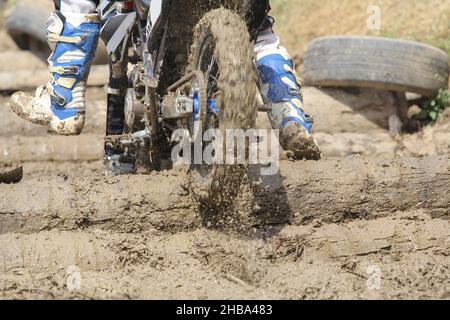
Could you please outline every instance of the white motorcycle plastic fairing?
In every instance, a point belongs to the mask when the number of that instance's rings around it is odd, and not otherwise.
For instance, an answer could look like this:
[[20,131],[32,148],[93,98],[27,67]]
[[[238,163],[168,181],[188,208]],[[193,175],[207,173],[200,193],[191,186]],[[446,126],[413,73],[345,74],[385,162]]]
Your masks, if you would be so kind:
[[136,21],[137,16],[135,11],[130,13],[118,14],[108,19],[108,20],[102,29],[102,38],[105,42],[106,48],[110,54],[116,51],[119,46],[127,40],[130,32]]
[[116,9],[114,5],[115,5],[116,1],[108,0],[103,0],[97,8],[97,10],[100,14],[103,19],[105,17],[109,14],[114,10]]
[[137,19],[137,15],[136,12],[123,13],[119,13],[117,9],[118,1],[103,0],[99,5],[98,10],[102,18],[102,26],[100,35],[110,56],[114,55],[120,60],[122,59],[125,46],[120,44],[127,43],[130,32]]
[[162,4],[163,0],[151,0],[150,4],[150,8],[149,15],[150,21],[153,27],[157,24],[158,20],[161,15],[162,9]]

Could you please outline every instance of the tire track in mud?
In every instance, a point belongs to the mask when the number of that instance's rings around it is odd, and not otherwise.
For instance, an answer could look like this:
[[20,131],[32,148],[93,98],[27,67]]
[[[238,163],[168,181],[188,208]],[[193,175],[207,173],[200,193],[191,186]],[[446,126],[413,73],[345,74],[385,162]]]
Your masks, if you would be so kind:
[[34,162],[43,161],[53,161],[57,162],[72,161],[93,161],[103,159],[104,137],[101,135],[85,135],[81,136],[48,136],[26,137],[22,136],[0,137],[0,163]]
[[[428,192],[433,193],[433,186],[445,188],[448,159],[440,157],[436,162],[429,159],[395,160],[395,166],[386,161],[377,165],[362,158],[316,163],[282,163],[284,178],[263,181],[261,185],[271,184],[272,188],[261,196],[268,199],[267,192],[271,194],[270,201],[259,204],[275,217],[285,209],[286,189],[296,193],[287,197],[294,202],[294,217],[300,226],[265,228],[252,236],[226,233],[203,229],[197,213],[183,190],[179,189],[180,173],[176,172],[128,177],[106,178],[102,175],[102,162],[25,162],[25,169],[29,171],[28,179],[16,186],[0,186],[0,205],[10,211],[19,203],[24,214],[0,214],[1,218],[16,219],[9,224],[1,220],[0,251],[0,297],[59,299],[63,298],[126,299],[132,298],[171,299],[260,299],[328,299],[449,298],[449,221],[430,218],[427,208],[430,204],[445,208],[444,199],[427,198]],[[421,196],[415,204],[425,208],[425,212],[392,212],[397,209],[386,203],[384,208],[391,217],[366,221],[368,209],[360,217],[352,214],[346,218],[363,220],[338,224],[324,224],[320,218],[345,199],[370,207],[372,198],[363,199],[350,193],[374,189],[372,178],[382,187],[384,199],[393,197],[400,208],[409,207],[402,200]],[[416,170],[418,182],[424,183],[419,193],[404,195],[400,178],[409,179]],[[70,291],[66,283],[73,275],[68,272],[73,265],[80,270],[81,288]],[[368,287],[372,278],[369,270],[381,270],[381,289]],[[54,192],[49,205],[40,207],[41,199],[48,199],[49,189]],[[73,195],[78,201],[61,201],[66,195]],[[311,207],[309,201],[319,200],[320,207]],[[171,207],[169,199],[176,202],[177,207]],[[329,202],[330,197],[340,201]],[[131,200],[124,191],[129,190]],[[373,197],[381,196],[374,191]]]
[[[180,186],[184,177],[183,171],[176,171],[126,177],[104,177],[101,156],[102,141],[92,142],[104,133],[104,90],[90,88],[88,121],[85,134],[73,140],[48,135],[45,129],[29,125],[4,110],[7,97],[0,98],[0,148],[16,155],[14,160],[24,162],[25,178],[20,184],[13,186],[0,185],[0,298],[55,299],[67,298],[238,299],[398,299],[450,299],[450,230],[448,220],[450,204],[446,196],[449,184],[449,157],[439,157],[380,160],[355,157],[319,162],[281,163],[282,176],[254,178],[258,201],[254,207],[255,215],[242,223],[248,232],[239,233],[206,229],[190,198]],[[72,266],[78,268],[82,280],[80,289],[70,291],[66,283],[73,274]],[[380,270],[381,287],[370,287],[376,282],[369,270]],[[10,162],[0,151],[0,167]],[[82,151],[75,156],[69,145]],[[39,156],[31,156],[33,148],[38,151]],[[416,137],[408,137],[414,146]],[[252,228],[254,224],[265,227]]]
[[[332,225],[289,227],[281,229],[267,229],[250,237],[243,237],[210,230],[199,229],[194,231],[171,234],[147,231],[137,234],[112,233],[97,230],[93,232],[80,231],[70,232],[47,231],[36,234],[12,234],[0,235],[0,296],[28,298],[44,297],[89,298],[174,298],[213,299],[222,298],[255,299],[263,297],[275,299],[328,298],[446,298],[450,292],[449,281],[450,257],[449,230],[438,220],[432,220],[420,210],[393,217],[366,222],[352,222],[344,226]],[[67,287],[68,271],[75,268],[79,271],[80,287],[72,291]],[[371,288],[372,275],[369,270],[380,270],[380,288]]]

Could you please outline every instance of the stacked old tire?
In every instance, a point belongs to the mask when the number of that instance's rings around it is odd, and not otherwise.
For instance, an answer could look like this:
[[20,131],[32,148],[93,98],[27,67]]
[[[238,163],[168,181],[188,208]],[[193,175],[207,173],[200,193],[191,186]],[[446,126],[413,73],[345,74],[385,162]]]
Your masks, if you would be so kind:
[[311,42],[305,54],[304,61],[304,77],[306,85],[328,87],[364,87],[382,89],[390,91],[409,92],[429,97],[436,95],[440,88],[448,88],[449,72],[449,58],[447,53],[437,48],[416,42],[402,40],[372,37],[340,36],[336,37],[327,37],[319,38]]

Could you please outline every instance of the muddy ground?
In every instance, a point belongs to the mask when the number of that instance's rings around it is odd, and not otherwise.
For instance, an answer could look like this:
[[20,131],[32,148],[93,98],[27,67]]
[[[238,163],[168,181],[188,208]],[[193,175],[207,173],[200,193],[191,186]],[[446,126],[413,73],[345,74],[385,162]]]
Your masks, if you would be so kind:
[[[323,148],[324,160],[320,162],[281,162],[281,175],[257,183],[257,202],[238,232],[210,228],[182,186],[185,176],[182,170],[124,177],[105,177],[101,159],[105,118],[105,88],[92,86],[88,93],[88,109],[86,131],[79,137],[58,137],[13,115],[7,108],[8,92],[0,94],[0,168],[20,164],[24,166],[24,180],[18,185],[0,185],[0,298],[35,299],[160,299],[450,299],[450,214],[449,177],[450,120],[445,116],[437,125],[425,128],[414,134],[394,136],[388,132],[388,118],[398,107],[392,93],[369,90],[346,90],[305,88],[305,100],[317,123],[315,134]],[[17,49],[1,34],[0,59],[9,59]],[[29,68],[41,69],[40,61],[30,60]],[[261,114],[258,125],[267,127],[267,119]],[[21,59],[16,68],[28,67]],[[9,63],[2,71],[14,70]]]

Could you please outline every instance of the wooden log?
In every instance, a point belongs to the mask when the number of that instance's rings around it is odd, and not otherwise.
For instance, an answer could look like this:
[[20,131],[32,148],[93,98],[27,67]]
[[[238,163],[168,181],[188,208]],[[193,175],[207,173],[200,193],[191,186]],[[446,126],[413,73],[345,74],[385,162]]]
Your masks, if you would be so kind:
[[[89,161],[101,159],[103,148],[102,144],[103,137],[101,132],[92,132],[92,126],[88,124],[86,133],[78,137],[63,137],[49,134],[45,129],[39,126],[30,125],[36,135],[30,136],[15,135],[21,133],[20,131],[12,132],[10,136],[4,135],[0,135],[0,163],[22,162],[33,161],[73,161],[84,160]],[[325,158],[331,158],[344,157],[352,155],[357,155],[374,156],[380,158],[390,158],[396,154],[400,149],[399,144],[387,134],[372,135],[366,134],[346,134],[342,133],[332,135],[324,133],[319,133],[316,137],[318,141]],[[25,126],[28,124],[24,121]],[[432,151],[429,155],[433,155]]]
[[[42,69],[38,70],[21,70],[0,72],[0,91],[8,91],[31,90],[48,82],[49,80],[49,71],[46,69]],[[106,65],[100,65],[91,67],[91,72],[88,83],[88,86],[103,86],[107,83],[109,76],[109,67]]]
[[305,110],[315,119],[314,128],[315,132],[334,133],[351,133],[378,132],[387,131],[389,128],[389,117],[398,112],[396,100],[393,93],[381,90],[363,88],[359,89],[355,88],[343,89],[305,87],[303,90],[305,105]]
[[[450,218],[450,198],[447,193],[450,183],[450,162],[449,157],[409,158],[381,161],[353,157],[345,160],[334,160],[315,162],[281,162],[281,175],[257,177],[253,175],[253,188],[254,206],[251,212],[239,213],[241,227],[250,229],[254,226],[285,224],[301,225],[316,221],[337,223],[349,220],[370,219],[393,215],[397,212],[421,209],[435,218]],[[0,185],[0,233],[13,232],[30,232],[54,228],[69,230],[92,227],[130,232],[152,228],[175,231],[193,228],[208,224],[208,220],[181,186],[185,181],[185,174],[179,171],[108,178],[101,176],[69,178],[65,177],[42,177],[38,179],[24,180],[16,185]]]
[[39,70],[44,70],[47,66],[45,62],[40,59],[30,51],[7,50],[7,51],[0,52],[0,72],[17,72],[17,70],[26,70],[30,71]]
[[62,136],[50,135],[46,137],[26,137],[22,136],[0,137],[0,163],[4,163],[48,161],[81,161],[100,160],[103,156],[103,151],[104,137],[101,135],[93,135],[71,136],[70,137]]
[[[47,128],[43,126],[32,123],[21,118],[9,109],[7,102],[9,98],[0,100],[0,137],[23,136],[42,137],[42,142],[45,142],[49,135]],[[105,98],[105,100],[95,100],[90,98],[91,94],[90,93],[93,88],[87,92],[86,115],[86,122],[83,130],[83,134],[96,134],[101,135],[105,134],[106,124],[106,94],[102,94]],[[98,88],[94,91],[103,91],[102,89]]]
[[379,157],[391,158],[399,152],[401,148],[400,144],[387,132],[375,132],[369,133],[365,132],[357,133],[329,133],[319,132],[314,135],[323,153],[324,157],[344,157],[352,155],[361,155]]

